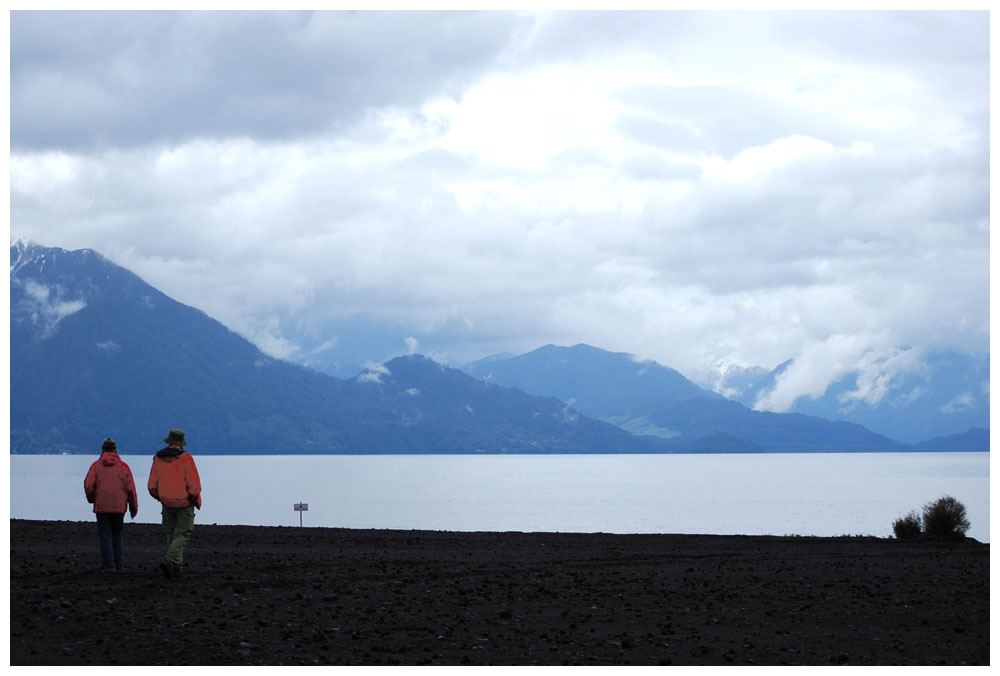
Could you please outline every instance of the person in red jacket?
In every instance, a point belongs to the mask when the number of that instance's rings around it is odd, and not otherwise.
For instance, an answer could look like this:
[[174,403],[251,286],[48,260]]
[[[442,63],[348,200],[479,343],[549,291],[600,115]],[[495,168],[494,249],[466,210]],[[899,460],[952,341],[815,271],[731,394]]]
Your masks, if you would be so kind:
[[117,454],[116,442],[109,437],[103,441],[101,457],[91,465],[85,479],[84,485],[87,501],[94,505],[93,510],[96,515],[102,564],[105,571],[121,570],[124,566],[124,543],[123,532],[124,514],[127,508],[134,520],[138,510],[137,496],[132,474],[130,468]]
[[183,430],[171,429],[164,441],[169,445],[154,456],[147,487],[150,495],[162,504],[162,525],[167,541],[167,550],[160,568],[165,577],[178,577],[181,573],[184,549],[193,531],[195,507],[200,509],[202,504],[200,478],[193,457],[182,448],[187,445]]

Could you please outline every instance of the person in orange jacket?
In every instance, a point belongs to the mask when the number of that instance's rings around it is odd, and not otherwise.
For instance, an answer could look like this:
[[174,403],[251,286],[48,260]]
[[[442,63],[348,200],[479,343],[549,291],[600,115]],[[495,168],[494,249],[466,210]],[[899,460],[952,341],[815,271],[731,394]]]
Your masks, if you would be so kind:
[[94,505],[93,510],[97,519],[100,550],[104,572],[110,572],[122,569],[124,565],[124,549],[123,526],[126,507],[134,520],[138,510],[137,496],[132,474],[128,465],[118,457],[116,442],[109,437],[103,441],[101,457],[91,465],[84,481],[85,494],[88,502]]
[[169,445],[154,456],[147,487],[150,495],[162,504],[162,525],[167,541],[167,550],[160,568],[165,577],[178,577],[181,573],[184,549],[193,532],[194,520],[194,509],[202,506],[200,477],[193,458],[183,447],[187,445],[183,430],[171,429],[164,441]]

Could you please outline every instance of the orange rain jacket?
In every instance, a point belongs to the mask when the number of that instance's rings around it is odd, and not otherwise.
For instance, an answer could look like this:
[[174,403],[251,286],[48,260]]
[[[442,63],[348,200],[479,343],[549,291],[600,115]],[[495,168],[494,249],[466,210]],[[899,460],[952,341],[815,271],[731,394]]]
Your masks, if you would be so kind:
[[161,502],[164,507],[175,509],[187,507],[192,505],[200,509],[202,504],[200,478],[193,457],[178,446],[169,446],[160,451],[154,456],[147,487],[151,496]]
[[100,514],[124,514],[127,507],[133,519],[137,513],[138,505],[137,496],[132,474],[128,465],[114,452],[103,452],[99,459],[92,464],[85,478],[85,492],[88,502],[94,505],[93,512]]

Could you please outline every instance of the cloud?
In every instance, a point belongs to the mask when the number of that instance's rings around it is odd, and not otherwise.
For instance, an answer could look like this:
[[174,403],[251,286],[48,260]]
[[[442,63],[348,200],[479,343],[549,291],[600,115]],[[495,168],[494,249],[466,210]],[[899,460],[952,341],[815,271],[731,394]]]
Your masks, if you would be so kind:
[[515,13],[336,12],[15,12],[11,15],[11,137],[14,148],[102,148],[163,143],[183,143],[199,139],[252,137],[275,140],[315,136],[353,124],[377,107],[419,105],[428,92],[455,91],[496,58],[520,20]]
[[64,13],[14,12],[11,23],[11,230],[47,245],[95,248],[172,297],[207,312],[275,356],[347,371],[419,349],[444,362],[581,342],[654,359],[710,385],[728,368],[796,362],[764,405],[777,409],[821,391],[851,368],[861,374],[851,402],[874,401],[919,361],[909,349],[988,350],[989,216],[988,14],[981,13],[613,13],[89,13],[77,20]]
[[558,417],[561,421],[571,423],[577,422],[579,416],[573,407],[575,403],[575,399],[570,399],[560,411]]
[[46,285],[30,280],[22,281],[14,279],[13,283],[22,286],[25,296],[12,310],[13,319],[17,322],[27,321],[35,327],[38,337],[43,340],[49,338],[57,331],[59,323],[67,317],[85,308],[87,304],[83,299],[67,299],[65,289],[58,285]]
[[306,352],[306,356],[311,357],[336,349],[339,340],[335,337],[325,341]]
[[[882,355],[874,351],[869,351],[860,358],[852,370],[856,375],[856,389],[838,396],[839,402],[851,405],[857,403],[863,403],[874,406],[880,403],[894,387],[898,387],[903,376],[907,374],[915,374],[930,375],[929,370],[926,364],[924,350],[919,348],[902,350],[895,348]],[[915,392],[911,390],[910,397],[914,396]]]
[[975,402],[973,396],[969,392],[965,392],[957,396],[938,410],[946,414],[951,414],[974,407]]
[[664,182],[672,180],[681,180],[696,181],[700,176],[702,171],[700,167],[694,164],[685,165],[676,163],[656,153],[641,153],[623,160],[619,168],[622,174],[628,179],[638,181],[651,181]]
[[887,335],[849,335],[839,334],[813,346],[800,355],[776,377],[774,387],[759,394],[754,409],[776,412],[789,411],[799,397],[819,398],[823,396],[830,385],[849,374],[855,374],[856,389],[839,396],[839,402],[850,406],[861,402],[873,406],[881,402],[905,374],[926,372],[923,349],[900,349],[894,346]]
[[248,337],[264,352],[272,356],[287,360],[298,357],[302,351],[298,345],[290,341],[281,334],[280,327],[280,318],[272,315],[261,328]]
[[622,132],[644,145],[687,153],[707,153],[728,159],[748,148],[767,145],[778,139],[797,136],[822,138],[838,143],[848,144],[858,131],[837,117],[835,112],[812,111],[759,91],[739,86],[667,86],[643,84],[621,91],[622,101],[638,112],[620,115],[617,123]]
[[370,362],[365,364],[366,371],[358,376],[358,382],[382,383],[381,378],[384,375],[391,375],[387,367],[383,364],[378,364]]

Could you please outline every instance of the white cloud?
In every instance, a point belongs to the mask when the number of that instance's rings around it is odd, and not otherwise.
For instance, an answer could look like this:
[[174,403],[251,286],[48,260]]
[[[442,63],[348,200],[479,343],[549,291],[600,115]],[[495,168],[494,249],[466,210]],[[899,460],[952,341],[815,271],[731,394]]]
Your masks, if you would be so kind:
[[949,414],[972,408],[975,403],[971,393],[967,392],[964,392],[950,401],[944,406],[939,409],[942,413]]
[[924,349],[910,349],[906,350],[892,349],[886,354],[879,354],[871,350],[857,360],[855,367],[857,389],[839,396],[839,401],[846,404],[863,403],[874,406],[880,403],[904,375],[917,373],[929,376],[929,370],[924,361]]
[[850,373],[856,373],[857,389],[841,397],[841,402],[863,402],[874,405],[879,403],[888,392],[895,377],[923,366],[919,350],[902,351],[896,348],[886,335],[837,334],[820,343],[816,343],[795,358],[793,363],[777,377],[773,388],[760,394],[755,404],[756,409],[783,413],[790,409],[798,398],[806,396],[816,399],[824,395],[829,385]]
[[312,357],[336,349],[338,342],[338,338],[334,337],[320,344],[306,352],[306,357]]
[[366,371],[358,376],[358,381],[361,382],[382,383],[381,378],[384,374],[386,376],[391,375],[389,369],[383,364],[378,364],[369,362],[365,364]]
[[[521,352],[549,343],[586,343],[651,358],[709,384],[730,366],[796,363],[762,405],[780,410],[799,396],[814,396],[851,368],[860,372],[858,390],[844,403],[877,401],[925,348],[987,349],[989,264],[988,14],[853,13],[740,13],[591,14],[587,13],[362,14],[347,15],[248,15],[228,25],[220,17],[108,15],[94,26],[97,43],[78,40],[59,14],[12,20],[12,50],[41,49],[48,77],[31,79],[15,59],[12,83],[11,231],[47,245],[95,248],[177,300],[198,307],[275,355],[318,365],[388,360],[400,347],[461,361],[500,351]],[[114,63],[112,78],[138,86],[129,121],[100,102],[120,91],[92,75]],[[29,121],[25,113],[58,96],[61,110],[94,109],[96,118],[67,121],[59,111]],[[160,97],[148,77],[155,67],[171,67]],[[240,78],[239,59],[262,74],[255,82]],[[338,64],[358,64],[358,77],[333,74]],[[78,82],[64,91],[47,83]]]
[[248,336],[262,351],[272,356],[288,360],[299,356],[300,350],[299,346],[282,336],[280,329],[280,318],[276,316],[271,316],[261,329]]
[[64,289],[58,285],[47,286],[29,279],[23,283],[15,279],[15,283],[22,284],[26,297],[22,305],[11,308],[15,321],[29,321],[35,328],[40,339],[50,338],[58,329],[59,323],[67,317],[85,308],[87,304],[82,298],[76,299],[68,299],[64,297],[66,293]]

